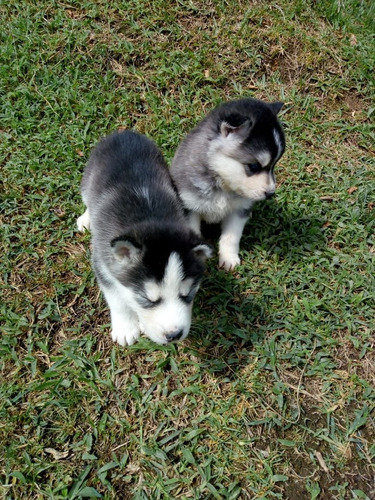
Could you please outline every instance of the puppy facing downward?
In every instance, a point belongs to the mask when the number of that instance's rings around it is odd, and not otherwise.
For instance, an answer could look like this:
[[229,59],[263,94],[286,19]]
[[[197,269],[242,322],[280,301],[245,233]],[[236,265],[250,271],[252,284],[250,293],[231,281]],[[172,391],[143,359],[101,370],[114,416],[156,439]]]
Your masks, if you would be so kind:
[[175,190],[166,164],[161,153],[152,141],[135,132],[124,131],[115,133],[102,140],[94,149],[84,172],[81,187],[82,198],[87,209],[77,221],[78,229],[90,228],[92,235],[92,261],[97,280],[110,308],[113,340],[122,345],[134,344],[141,332],[160,345],[183,339],[188,335],[191,322],[192,304],[204,271],[204,261],[212,251],[187,224],[181,203]]
[[222,231],[219,243],[219,265],[227,270],[231,270],[240,263],[239,252],[239,245],[244,227],[251,214],[253,203],[273,197],[276,184],[273,167],[283,154],[285,147],[284,133],[276,116],[283,105],[279,102],[267,103],[249,98],[225,103],[215,109],[189,133],[179,146],[172,162],[171,173],[184,205],[188,212],[191,227],[199,234],[201,218],[209,223],[221,222]]

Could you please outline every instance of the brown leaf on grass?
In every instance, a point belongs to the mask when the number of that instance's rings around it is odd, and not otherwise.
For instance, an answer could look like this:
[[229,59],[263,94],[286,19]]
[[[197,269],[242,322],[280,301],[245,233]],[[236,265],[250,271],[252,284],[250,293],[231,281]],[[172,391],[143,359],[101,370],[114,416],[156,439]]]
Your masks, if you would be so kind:
[[322,455],[319,451],[315,451],[315,454],[319,463],[320,467],[325,471],[323,472],[329,473],[329,470],[324,460]]
[[351,194],[359,189],[357,188],[359,187],[353,186],[351,187],[346,191],[350,194]]
[[52,455],[55,460],[60,460],[65,458],[69,455],[69,451],[61,452],[52,448],[46,448],[43,450],[47,453]]
[[350,45],[352,46],[356,46],[358,43],[356,36],[353,34],[351,34],[350,37]]
[[140,471],[140,466],[138,464],[134,463],[129,463],[126,468],[126,471],[130,473],[130,474],[134,474]]

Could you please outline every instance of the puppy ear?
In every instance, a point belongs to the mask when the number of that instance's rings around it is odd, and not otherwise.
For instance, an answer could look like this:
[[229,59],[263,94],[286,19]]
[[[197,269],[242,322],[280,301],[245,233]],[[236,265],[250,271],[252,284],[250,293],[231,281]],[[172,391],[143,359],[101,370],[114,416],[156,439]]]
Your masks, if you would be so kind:
[[212,256],[213,250],[212,252],[212,248],[209,244],[201,243],[197,245],[192,249],[195,254],[199,259],[204,260]]
[[277,115],[283,107],[284,103],[280,102],[271,102],[273,103],[269,103],[269,105],[274,114]]
[[131,263],[136,261],[140,257],[142,250],[142,246],[132,238],[124,235],[117,238],[111,241],[111,245],[112,253],[116,261],[123,263]]
[[252,122],[249,120],[247,120],[240,125],[236,126],[232,125],[225,121],[222,121],[220,128],[221,135],[225,138],[229,137],[230,138],[240,142],[244,141],[248,136],[252,126]]

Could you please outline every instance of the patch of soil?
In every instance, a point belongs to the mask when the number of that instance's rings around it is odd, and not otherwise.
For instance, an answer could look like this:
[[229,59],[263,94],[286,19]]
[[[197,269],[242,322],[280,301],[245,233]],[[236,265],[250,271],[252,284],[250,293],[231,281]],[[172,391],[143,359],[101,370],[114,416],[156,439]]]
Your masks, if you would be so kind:
[[367,105],[363,98],[362,98],[354,93],[349,93],[345,95],[344,95],[341,100],[343,104],[347,107],[350,112],[354,112],[361,111],[365,109],[366,109]]
[[[347,456],[340,457],[334,453],[330,444],[324,440],[319,439],[319,435],[307,434],[304,439],[304,450],[301,454],[294,448],[285,448],[284,460],[289,463],[291,479],[283,486],[283,500],[301,500],[310,498],[311,493],[307,490],[308,481],[319,483],[320,489],[319,500],[348,500],[353,498],[352,491],[357,489],[363,491],[370,499],[375,498],[375,470],[374,465],[355,454],[348,448]],[[323,415],[309,407],[309,403],[304,399],[303,406],[303,414],[307,414],[306,426],[315,430],[326,426]],[[345,497],[336,490],[331,490],[335,486],[341,486],[345,491]],[[282,437],[286,439],[292,438],[293,431],[291,428],[290,433],[284,433]]]

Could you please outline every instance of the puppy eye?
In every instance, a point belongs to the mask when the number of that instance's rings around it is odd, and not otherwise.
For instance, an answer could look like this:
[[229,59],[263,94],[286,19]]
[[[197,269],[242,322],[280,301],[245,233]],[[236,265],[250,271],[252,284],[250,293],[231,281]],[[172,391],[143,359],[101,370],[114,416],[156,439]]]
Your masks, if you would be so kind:
[[193,300],[194,298],[194,294],[190,294],[185,296],[183,295],[181,295],[179,296],[180,300],[186,304],[190,304]]
[[262,166],[258,163],[253,163],[245,165],[245,168],[247,175],[251,175],[259,172],[262,170]]
[[156,300],[151,301],[153,300],[148,300],[149,303],[153,305],[157,305],[160,304],[161,300],[161,298],[160,298]]
[[186,304],[191,304],[195,296],[197,290],[196,287],[193,287],[189,292],[189,293],[185,295],[181,294],[179,296],[180,300],[184,302]]
[[140,302],[143,308],[151,308],[155,307],[160,304],[162,299],[160,298],[156,300],[153,301],[149,299],[146,297],[141,297]]

